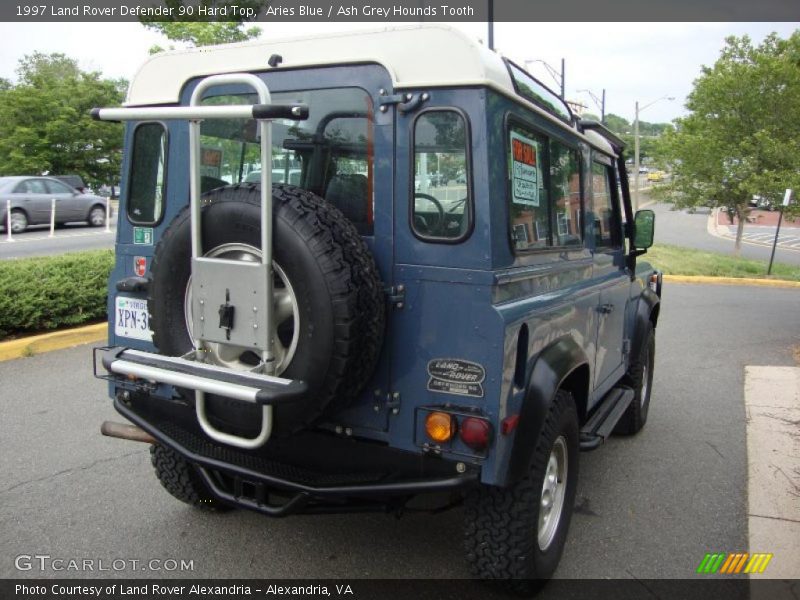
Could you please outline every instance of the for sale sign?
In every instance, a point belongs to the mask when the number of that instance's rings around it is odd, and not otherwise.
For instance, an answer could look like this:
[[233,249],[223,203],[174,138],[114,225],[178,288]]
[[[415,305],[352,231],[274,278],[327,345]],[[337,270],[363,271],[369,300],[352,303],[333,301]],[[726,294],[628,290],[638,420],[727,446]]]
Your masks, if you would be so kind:
[[539,144],[534,140],[526,137],[513,130],[510,134],[511,149],[512,179],[512,203],[535,207],[539,207]]

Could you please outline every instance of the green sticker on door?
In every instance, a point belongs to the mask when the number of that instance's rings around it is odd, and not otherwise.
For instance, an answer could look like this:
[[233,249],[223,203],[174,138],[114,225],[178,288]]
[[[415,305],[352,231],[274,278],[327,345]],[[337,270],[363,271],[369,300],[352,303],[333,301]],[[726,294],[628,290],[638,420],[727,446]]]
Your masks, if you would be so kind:
[[136,245],[153,245],[153,229],[146,227],[134,227],[134,231],[133,242]]

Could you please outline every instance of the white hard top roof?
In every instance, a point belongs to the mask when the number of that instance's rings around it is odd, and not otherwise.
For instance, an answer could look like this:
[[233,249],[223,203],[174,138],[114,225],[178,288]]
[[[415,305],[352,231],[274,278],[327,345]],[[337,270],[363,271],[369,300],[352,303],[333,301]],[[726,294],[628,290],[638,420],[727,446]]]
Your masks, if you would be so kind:
[[[395,89],[467,86],[488,86],[523,103],[557,125],[580,135],[574,128],[518,95],[502,57],[460,31],[441,24],[385,28],[202,47],[156,54],[147,60],[131,80],[125,106],[138,106],[179,103],[181,92],[186,82],[193,78],[223,73],[270,71],[267,61],[274,53],[283,57],[278,69],[361,63],[374,63],[382,65],[390,75]],[[584,140],[613,155],[612,147],[598,135]]]
[[437,87],[456,85],[491,85],[513,92],[512,82],[500,56],[457,30],[443,25],[417,25],[327,34],[193,48],[188,50],[162,52],[152,56],[139,70],[130,83],[126,104],[139,106],[178,102],[182,87],[191,78],[221,73],[248,72],[269,70],[268,58],[276,53],[284,59],[279,69],[359,63],[378,63],[387,69],[396,88]]

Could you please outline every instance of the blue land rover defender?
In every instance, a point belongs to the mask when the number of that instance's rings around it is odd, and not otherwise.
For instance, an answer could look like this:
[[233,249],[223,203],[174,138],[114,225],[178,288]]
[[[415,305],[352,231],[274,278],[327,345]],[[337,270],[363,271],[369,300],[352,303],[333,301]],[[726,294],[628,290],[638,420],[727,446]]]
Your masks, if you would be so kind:
[[639,258],[652,243],[654,213],[632,211],[621,141],[598,123],[579,120],[562,100],[523,69],[456,31],[438,26],[415,26],[376,31],[211,47],[155,55],[133,77],[124,108],[94,109],[95,118],[127,122],[115,267],[109,281],[109,346],[96,351],[95,367],[108,381],[115,408],[133,425],[104,423],[105,434],[148,442],[156,475],[170,495],[204,510],[244,507],[270,516],[376,510],[399,512],[411,501],[433,493],[448,506],[464,505],[466,557],[475,575],[527,586],[554,573],[563,549],[574,503],[580,451],[596,449],[613,432],[635,434],[646,422],[650,398],[662,276]]

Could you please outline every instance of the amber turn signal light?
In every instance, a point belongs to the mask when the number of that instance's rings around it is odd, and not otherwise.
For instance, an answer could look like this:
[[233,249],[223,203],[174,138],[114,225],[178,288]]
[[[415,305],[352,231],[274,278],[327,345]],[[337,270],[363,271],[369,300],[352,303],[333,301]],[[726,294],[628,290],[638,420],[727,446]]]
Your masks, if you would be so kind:
[[455,435],[455,422],[451,415],[443,412],[432,412],[426,417],[425,426],[427,435],[433,440],[437,442],[447,442]]

